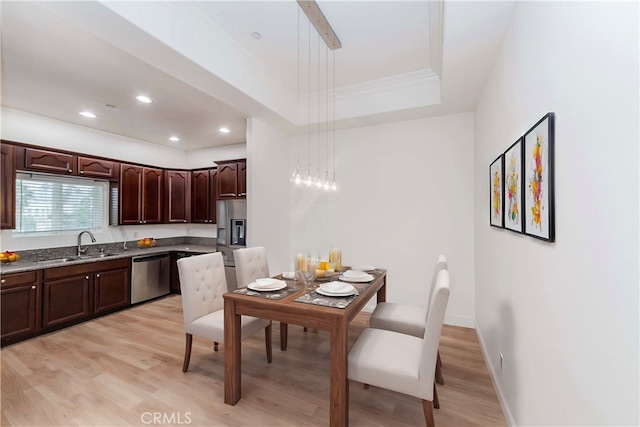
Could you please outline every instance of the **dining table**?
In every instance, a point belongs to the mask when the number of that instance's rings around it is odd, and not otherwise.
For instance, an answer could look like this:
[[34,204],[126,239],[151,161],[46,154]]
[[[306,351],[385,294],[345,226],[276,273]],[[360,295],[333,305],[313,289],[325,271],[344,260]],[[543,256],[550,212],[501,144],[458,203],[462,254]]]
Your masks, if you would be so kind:
[[386,301],[386,269],[376,269],[370,273],[373,278],[370,282],[350,283],[357,289],[354,295],[338,298],[320,295],[316,290],[321,284],[318,278],[309,286],[300,285],[294,280],[286,280],[287,287],[276,292],[255,292],[245,287],[224,294],[224,400],[226,404],[235,405],[241,398],[241,314],[281,322],[281,325],[292,324],[315,329],[328,331],[330,335],[330,356],[329,367],[330,389],[330,426],[348,426],[349,420],[348,347],[348,326],[375,294],[378,303]]

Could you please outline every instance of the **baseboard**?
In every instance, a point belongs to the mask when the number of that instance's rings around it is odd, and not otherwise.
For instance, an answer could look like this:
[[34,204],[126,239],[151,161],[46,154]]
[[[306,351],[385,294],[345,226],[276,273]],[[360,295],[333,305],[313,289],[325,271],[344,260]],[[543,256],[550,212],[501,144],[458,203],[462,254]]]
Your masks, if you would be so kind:
[[487,362],[490,360],[480,329],[475,321],[475,329],[480,344],[481,350],[493,384],[506,421],[509,427],[516,427],[516,424],[499,381],[497,379],[497,375],[492,364]]

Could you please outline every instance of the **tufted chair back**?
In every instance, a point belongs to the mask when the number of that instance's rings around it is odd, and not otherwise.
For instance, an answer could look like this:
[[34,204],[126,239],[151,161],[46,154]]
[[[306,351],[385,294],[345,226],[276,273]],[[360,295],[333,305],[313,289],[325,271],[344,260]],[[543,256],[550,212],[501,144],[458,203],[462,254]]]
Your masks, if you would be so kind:
[[222,310],[224,306],[223,294],[227,291],[226,279],[222,254],[220,252],[182,258],[177,261],[182,297],[185,331],[191,333],[191,325],[195,320],[215,311]]
[[422,356],[419,370],[420,386],[419,397],[428,400],[433,400],[434,380],[438,349],[441,332],[450,293],[450,279],[448,270],[442,269],[438,274],[428,310],[427,318],[422,345]]
[[238,249],[234,251],[234,257],[237,281],[238,288],[246,286],[259,278],[263,278],[270,277],[268,265],[266,247],[251,247],[253,248]]

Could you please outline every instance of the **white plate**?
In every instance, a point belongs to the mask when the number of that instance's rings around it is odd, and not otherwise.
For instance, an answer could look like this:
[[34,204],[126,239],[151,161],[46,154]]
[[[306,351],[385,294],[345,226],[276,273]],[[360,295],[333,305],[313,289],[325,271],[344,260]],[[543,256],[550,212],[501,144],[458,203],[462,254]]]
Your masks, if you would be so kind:
[[365,265],[356,266],[354,266],[353,265],[352,270],[356,270],[366,272],[375,271],[375,267],[372,265],[368,264],[364,264]]
[[352,269],[345,271],[343,274],[343,276],[354,279],[360,279],[369,276],[368,274],[362,271]]
[[350,296],[356,293],[356,289],[355,288],[352,290],[347,292],[341,293],[335,293],[323,291],[319,286],[315,291],[319,294],[321,295],[333,297],[337,297]]
[[365,283],[374,280],[374,277],[368,274],[367,273],[366,277],[356,278],[350,277],[346,277],[343,275],[339,276],[339,279],[343,281],[349,282],[360,283]]
[[247,287],[248,288],[255,291],[266,292],[279,290],[284,288],[288,286],[287,285],[286,282],[278,280],[276,284],[272,286],[267,287],[261,286],[258,283],[254,282],[250,283]]
[[328,293],[334,293],[336,294],[348,292],[353,292],[354,288],[351,284],[343,282],[335,281],[323,284],[318,287]]
[[279,281],[278,279],[270,278],[259,278],[255,280],[255,281],[260,287],[267,288],[275,286],[277,285]]

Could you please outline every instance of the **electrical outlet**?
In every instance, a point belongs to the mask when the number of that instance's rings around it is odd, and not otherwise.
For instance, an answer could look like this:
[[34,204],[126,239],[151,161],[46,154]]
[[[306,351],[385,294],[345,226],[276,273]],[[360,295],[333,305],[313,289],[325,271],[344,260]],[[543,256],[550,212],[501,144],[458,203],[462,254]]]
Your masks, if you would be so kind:
[[499,353],[499,363],[500,371],[502,374],[503,366],[503,361],[504,357],[502,353]]

